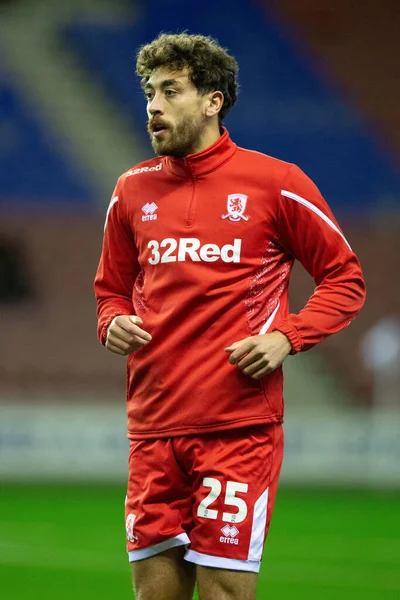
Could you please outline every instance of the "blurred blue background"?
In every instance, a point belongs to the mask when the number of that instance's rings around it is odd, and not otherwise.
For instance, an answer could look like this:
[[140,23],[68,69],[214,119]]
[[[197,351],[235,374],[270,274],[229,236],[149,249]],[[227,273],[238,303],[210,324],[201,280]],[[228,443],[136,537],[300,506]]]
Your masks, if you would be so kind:
[[[75,482],[102,481],[123,486],[126,477],[125,388],[124,361],[106,352],[98,345],[92,283],[101,248],[103,219],[116,179],[125,170],[153,154],[147,137],[145,104],[134,69],[136,49],[163,31],[211,34],[239,61],[240,96],[225,123],[235,143],[297,164],[317,183],[362,262],[368,290],[366,306],[352,325],[311,352],[286,361],[286,454],[282,485],[353,487],[392,490],[397,500],[400,486],[400,281],[400,149],[399,6],[390,0],[363,2],[363,9],[348,1],[306,0],[223,0],[202,6],[182,0],[69,0],[67,4],[49,0],[0,0],[0,404],[3,415],[0,424],[0,478],[18,485],[40,481]],[[292,310],[299,310],[313,290],[313,282],[296,266],[291,287]]]

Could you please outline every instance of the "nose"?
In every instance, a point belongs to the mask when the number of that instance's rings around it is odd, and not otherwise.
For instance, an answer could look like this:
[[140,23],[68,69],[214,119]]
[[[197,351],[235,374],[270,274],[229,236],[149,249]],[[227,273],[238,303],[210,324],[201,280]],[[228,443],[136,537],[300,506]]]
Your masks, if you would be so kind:
[[147,109],[149,114],[152,115],[159,114],[163,114],[162,96],[159,94],[155,94],[153,98],[149,104],[148,105]]

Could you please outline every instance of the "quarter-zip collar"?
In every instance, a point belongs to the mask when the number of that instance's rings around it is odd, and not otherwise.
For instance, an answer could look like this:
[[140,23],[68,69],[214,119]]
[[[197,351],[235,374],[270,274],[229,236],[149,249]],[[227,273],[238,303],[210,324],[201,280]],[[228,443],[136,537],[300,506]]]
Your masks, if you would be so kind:
[[230,139],[228,131],[222,127],[223,132],[220,138],[213,144],[200,152],[189,155],[182,159],[173,158],[168,156],[164,158],[164,163],[167,169],[175,175],[179,177],[185,178],[189,177],[196,178],[203,176],[217,169],[230,159],[237,150],[237,145]]

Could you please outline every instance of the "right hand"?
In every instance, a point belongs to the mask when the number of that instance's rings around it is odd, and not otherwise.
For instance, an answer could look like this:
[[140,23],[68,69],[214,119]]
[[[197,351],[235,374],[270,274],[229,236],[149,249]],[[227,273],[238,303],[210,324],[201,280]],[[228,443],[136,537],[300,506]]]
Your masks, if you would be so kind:
[[152,338],[150,334],[138,326],[144,324],[140,317],[133,315],[121,315],[114,318],[108,328],[105,345],[107,349],[114,353],[124,356],[128,355],[133,352],[138,350],[148,343]]

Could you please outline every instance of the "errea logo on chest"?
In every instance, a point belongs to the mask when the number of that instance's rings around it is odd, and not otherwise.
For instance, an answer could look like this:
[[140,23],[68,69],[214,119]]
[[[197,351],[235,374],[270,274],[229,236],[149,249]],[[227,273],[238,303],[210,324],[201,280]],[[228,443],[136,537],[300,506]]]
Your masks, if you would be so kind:
[[155,212],[158,208],[158,206],[153,202],[151,203],[146,203],[142,208],[144,215],[142,215],[142,221],[155,220],[157,219],[157,214],[155,214]]
[[217,244],[209,243],[202,245],[198,238],[166,238],[160,242],[153,240],[149,241],[147,246],[151,251],[151,256],[147,259],[151,265],[155,265],[159,263],[166,263],[190,260],[194,262],[214,262],[220,260],[226,263],[232,262],[235,263],[240,263],[241,245],[242,239],[234,239],[233,244],[227,244],[220,247]]

